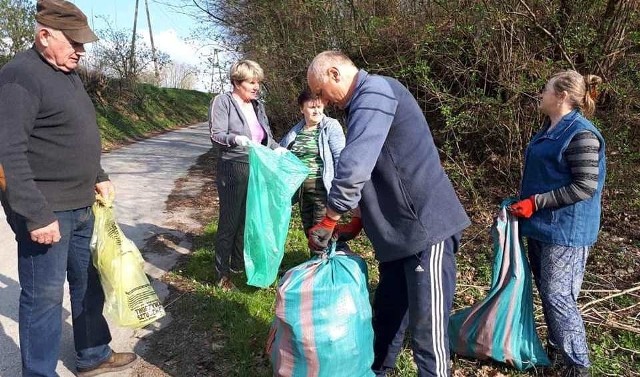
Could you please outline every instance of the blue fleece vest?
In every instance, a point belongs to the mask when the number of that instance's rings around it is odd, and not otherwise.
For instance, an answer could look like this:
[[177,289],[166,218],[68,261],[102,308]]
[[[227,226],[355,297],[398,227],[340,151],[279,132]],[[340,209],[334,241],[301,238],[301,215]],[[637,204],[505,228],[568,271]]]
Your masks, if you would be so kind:
[[571,141],[577,133],[589,131],[596,135],[600,142],[598,183],[596,192],[592,198],[569,205],[556,208],[540,209],[529,219],[521,219],[521,234],[528,237],[547,243],[573,247],[590,246],[596,242],[600,224],[601,208],[601,197],[606,175],[605,145],[603,137],[593,124],[585,118],[577,109],[562,118],[555,128],[548,132],[548,126],[544,128],[533,137],[526,150],[525,163],[521,188],[521,198],[527,198],[532,195],[544,193],[571,184],[572,180],[571,172],[568,162],[564,157],[564,153]]

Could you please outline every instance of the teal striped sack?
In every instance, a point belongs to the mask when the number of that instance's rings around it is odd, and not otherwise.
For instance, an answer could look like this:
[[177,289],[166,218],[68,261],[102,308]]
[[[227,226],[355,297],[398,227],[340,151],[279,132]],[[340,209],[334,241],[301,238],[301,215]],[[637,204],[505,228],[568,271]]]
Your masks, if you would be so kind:
[[502,204],[500,212],[492,229],[494,248],[494,258],[491,287],[485,299],[468,308],[463,309],[451,316],[449,326],[449,334],[451,350],[461,356],[479,359],[491,359],[508,364],[520,370],[528,369],[534,366],[546,366],[550,364],[536,331],[533,309],[532,284],[531,272],[518,231],[518,219],[507,212],[507,206],[515,201],[507,198]]
[[367,270],[364,260],[351,252],[335,251],[335,245],[333,250],[322,257],[316,257],[289,270],[280,281],[277,289],[276,312],[267,343],[267,352],[270,356],[274,376],[281,377],[368,377],[374,375],[371,369],[373,358],[373,331],[371,321],[372,315],[367,286]]
[[267,287],[275,281],[282,258],[291,216],[291,198],[308,174],[309,170],[293,153],[289,152],[279,154],[264,146],[252,143],[249,149],[249,174],[244,235],[244,256],[247,284],[263,288]]

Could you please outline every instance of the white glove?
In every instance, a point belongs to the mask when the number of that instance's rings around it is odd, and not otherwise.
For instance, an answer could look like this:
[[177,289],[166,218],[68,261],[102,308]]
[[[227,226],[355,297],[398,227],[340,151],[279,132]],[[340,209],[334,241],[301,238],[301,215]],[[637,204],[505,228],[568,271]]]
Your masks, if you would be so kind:
[[237,135],[234,140],[236,144],[236,145],[245,147],[250,145],[251,140],[246,136],[242,135]]
[[274,151],[278,156],[282,156],[283,155],[289,150],[283,147],[279,147],[274,150]]

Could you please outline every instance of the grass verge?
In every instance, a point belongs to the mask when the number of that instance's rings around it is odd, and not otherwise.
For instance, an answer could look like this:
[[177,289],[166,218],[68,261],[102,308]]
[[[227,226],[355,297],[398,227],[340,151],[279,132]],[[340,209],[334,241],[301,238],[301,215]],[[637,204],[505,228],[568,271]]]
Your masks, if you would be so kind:
[[[233,278],[239,292],[224,292],[213,285],[213,255],[216,224],[212,222],[202,235],[195,238],[193,254],[186,259],[183,264],[172,272],[170,279],[189,286],[190,298],[182,302],[175,312],[189,312],[192,317],[191,327],[195,331],[207,331],[214,327],[211,337],[212,357],[216,362],[211,375],[240,376],[272,376],[270,363],[264,349],[270,324],[273,318],[275,299],[275,284],[267,289],[257,289],[246,285],[244,275],[238,275]],[[638,357],[640,346],[640,336],[629,331],[615,330],[603,325],[587,324],[594,376],[635,376],[640,368]],[[455,306],[459,308],[468,305],[484,296],[490,280],[490,272],[491,248],[478,245],[488,245],[488,234],[477,238],[474,245],[466,245],[458,257],[458,283]],[[520,372],[499,364],[454,358],[454,376],[519,376],[536,375],[536,371]],[[306,245],[306,238],[302,232],[298,213],[294,209],[282,267],[283,271],[305,261],[309,256]],[[365,258],[369,266],[371,291],[377,283],[377,266],[371,251],[371,246],[365,236],[352,241],[351,247]],[[416,371],[408,343],[398,360],[393,377],[416,376]],[[541,311],[537,304],[536,315],[538,324],[542,324]],[[541,325],[538,329],[544,340],[545,327]],[[638,304],[637,299],[624,305]],[[475,231],[484,232],[476,227]]]
[[98,125],[102,136],[103,148],[109,149],[115,146],[178,127],[204,121],[207,119],[208,106],[211,98],[210,94],[197,91],[168,88],[161,88],[146,84],[138,84],[133,91],[111,91],[108,97],[102,101],[94,99]]

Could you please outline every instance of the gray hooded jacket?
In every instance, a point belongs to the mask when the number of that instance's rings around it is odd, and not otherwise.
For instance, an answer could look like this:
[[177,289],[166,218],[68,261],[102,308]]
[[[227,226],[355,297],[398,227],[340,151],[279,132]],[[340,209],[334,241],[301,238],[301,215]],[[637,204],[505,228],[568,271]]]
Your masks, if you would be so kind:
[[[216,95],[216,97],[211,101],[209,112],[209,123],[210,135],[213,145],[218,147],[219,153],[219,157],[223,160],[248,163],[248,147],[239,146],[235,142],[235,136],[242,135],[252,138],[250,127],[238,103],[232,96],[230,92]],[[276,150],[280,146],[273,138],[264,106],[261,102],[254,100],[252,103],[258,120],[265,132],[266,137],[262,140],[262,144]]]

